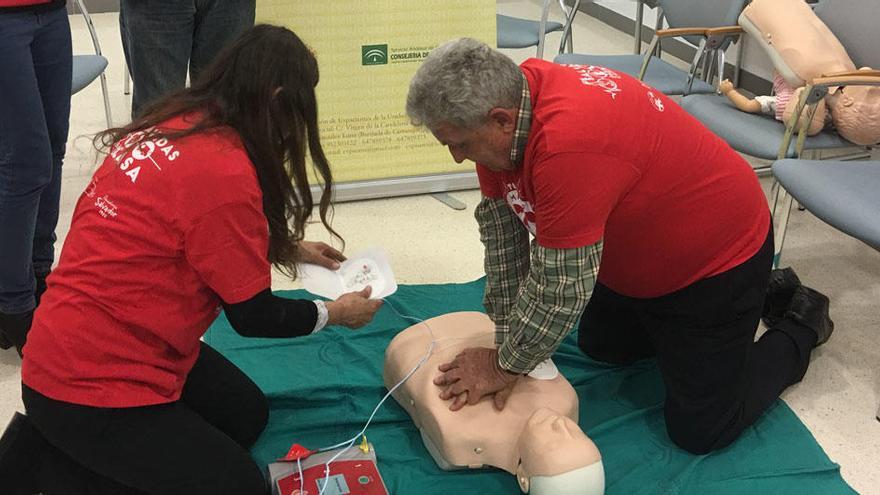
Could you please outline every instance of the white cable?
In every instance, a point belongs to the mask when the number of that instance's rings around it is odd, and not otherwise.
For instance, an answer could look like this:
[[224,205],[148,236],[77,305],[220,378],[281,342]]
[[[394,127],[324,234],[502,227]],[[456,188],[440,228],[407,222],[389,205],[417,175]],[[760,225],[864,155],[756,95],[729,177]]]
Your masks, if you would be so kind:
[[[325,465],[325,474],[323,486],[319,486],[319,495],[323,495],[329,480],[330,464],[352,447],[359,437],[363,436],[373,419],[378,410],[391,394],[411,377],[428,359],[432,354],[436,341],[435,335],[430,327],[424,320],[398,312],[390,302],[386,299],[382,300],[400,317],[424,324],[431,336],[431,341],[427,351],[420,361],[395,386],[390,389],[375,407],[368,420],[360,432],[351,439],[329,447],[320,448],[317,452],[323,452],[335,449],[344,446],[345,448],[332,457]],[[300,474],[301,479],[302,481],[302,474]]]
[[305,493],[304,486],[304,477],[301,462],[301,457],[297,457],[297,464],[299,473],[300,485],[300,495],[304,494]]

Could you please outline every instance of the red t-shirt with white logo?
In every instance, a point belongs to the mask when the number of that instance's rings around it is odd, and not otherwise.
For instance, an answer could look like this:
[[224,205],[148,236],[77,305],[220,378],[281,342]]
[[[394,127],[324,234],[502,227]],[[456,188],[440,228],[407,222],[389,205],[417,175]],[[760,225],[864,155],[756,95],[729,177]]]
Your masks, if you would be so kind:
[[[201,337],[218,314],[221,301],[234,304],[248,299],[271,285],[268,259],[268,225],[262,209],[262,196],[255,170],[236,132],[228,127],[175,139],[143,139],[143,133],[135,133],[114,146],[78,201],[58,265],[48,279],[48,288],[34,317],[22,367],[22,382],[44,395],[57,400],[98,407],[132,407],[172,402],[179,398],[186,378],[198,355]],[[171,129],[191,128],[196,117],[177,117],[159,127]]]
[[663,94],[628,75],[597,66],[564,66],[530,58],[520,66],[529,84],[532,106],[532,120],[522,164],[513,171],[494,172],[477,165],[483,195],[506,200],[542,246],[550,248],[576,248],[605,240],[598,280],[616,292],[632,297],[649,298],[671,293],[701,279],[724,272],[748,260],[761,247],[769,231],[770,217],[767,202],[756,176],[747,162],[723,141]]

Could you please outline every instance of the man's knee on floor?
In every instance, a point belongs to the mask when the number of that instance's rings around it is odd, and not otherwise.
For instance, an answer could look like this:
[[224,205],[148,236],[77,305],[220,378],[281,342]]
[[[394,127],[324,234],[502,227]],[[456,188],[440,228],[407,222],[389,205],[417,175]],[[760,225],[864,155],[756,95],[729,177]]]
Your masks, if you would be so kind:
[[699,455],[707,454],[716,449],[716,439],[704,432],[697,431],[694,429],[668,428],[668,434],[671,440],[679,447],[692,454]]

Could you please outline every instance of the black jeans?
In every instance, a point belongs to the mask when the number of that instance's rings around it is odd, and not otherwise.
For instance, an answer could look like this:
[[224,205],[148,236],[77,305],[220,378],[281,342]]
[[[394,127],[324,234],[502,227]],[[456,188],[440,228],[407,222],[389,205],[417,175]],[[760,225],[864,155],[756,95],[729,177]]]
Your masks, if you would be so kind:
[[770,329],[756,343],[754,339],[761,314],[773,257],[772,228],[763,246],[754,256],[737,267],[715,276],[701,280],[671,294],[656,298],[636,299],[617,294],[601,284],[597,284],[579,326],[579,346],[586,354],[600,361],[625,364],[641,359],[656,356],[666,390],[664,413],[669,437],[680,447],[697,455],[727,446],[771,405],[787,387],[801,380],[808,366],[810,353],[816,342],[816,334],[808,328],[787,320]]
[[248,452],[264,428],[268,418],[268,404],[261,390],[238,368],[206,344],[202,344],[201,354],[187,379],[182,397],[178,402],[155,406],[128,408],[94,408],[52,400],[23,385],[23,398],[29,418],[47,441],[39,472],[41,491],[47,495],[111,494],[214,495],[222,493],[241,495],[266,495],[268,489],[263,474]]

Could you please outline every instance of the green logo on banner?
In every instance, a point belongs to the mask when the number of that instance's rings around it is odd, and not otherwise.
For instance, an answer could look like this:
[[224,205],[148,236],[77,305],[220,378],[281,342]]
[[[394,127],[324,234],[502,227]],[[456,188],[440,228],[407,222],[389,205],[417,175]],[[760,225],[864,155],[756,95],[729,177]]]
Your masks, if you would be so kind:
[[362,65],[382,65],[388,63],[388,44],[382,44],[380,45],[366,45],[362,46]]

